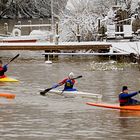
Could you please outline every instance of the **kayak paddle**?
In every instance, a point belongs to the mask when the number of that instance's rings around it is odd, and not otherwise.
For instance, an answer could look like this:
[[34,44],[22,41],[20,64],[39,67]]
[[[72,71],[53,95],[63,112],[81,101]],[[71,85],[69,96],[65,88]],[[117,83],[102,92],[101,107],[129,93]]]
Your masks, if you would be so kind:
[[18,54],[10,60],[6,65],[7,65],[18,57],[20,54]]
[[[45,93],[49,92],[51,90],[55,88],[53,87],[49,88],[48,88],[43,91],[40,92],[40,95],[45,96]],[[82,78],[82,75],[81,75],[79,76],[78,76],[74,78],[70,79],[72,80]]]

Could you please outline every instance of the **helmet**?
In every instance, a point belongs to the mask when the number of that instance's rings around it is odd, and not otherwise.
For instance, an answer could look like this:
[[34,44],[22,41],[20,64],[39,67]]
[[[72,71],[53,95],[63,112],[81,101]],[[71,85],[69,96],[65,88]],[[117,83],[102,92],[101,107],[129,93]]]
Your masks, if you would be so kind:
[[74,78],[74,73],[72,72],[70,72],[68,76],[70,79]]

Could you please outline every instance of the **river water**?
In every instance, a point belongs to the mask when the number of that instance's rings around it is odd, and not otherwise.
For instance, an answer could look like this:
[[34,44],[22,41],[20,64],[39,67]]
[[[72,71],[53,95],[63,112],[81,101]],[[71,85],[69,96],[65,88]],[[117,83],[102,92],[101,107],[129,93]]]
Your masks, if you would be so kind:
[[[59,60],[55,61],[50,65],[45,64],[43,59],[17,59],[9,65],[9,69],[7,73],[8,77],[13,77],[19,80],[19,83],[0,83],[1,88],[0,92],[17,94],[14,100],[1,99],[0,112],[0,140],[63,140],[126,140],[139,139],[140,125],[139,126],[140,118],[140,113],[134,112],[120,112],[117,110],[105,109],[86,105],[86,102],[98,102],[97,99],[65,98],[63,96],[53,95],[43,96],[39,95],[40,89],[44,89],[50,87],[55,83],[66,77],[69,72],[73,71],[77,77],[77,75],[83,75],[83,78],[77,80],[76,86],[78,90],[92,93],[101,94],[103,95],[102,102],[117,103],[118,99],[117,98],[122,86],[127,84],[130,90],[131,91],[140,90],[140,71],[133,66],[125,64],[118,66],[118,64],[110,62],[104,63],[95,63],[92,58],[66,57],[60,57]],[[108,70],[101,67],[107,64]],[[4,62],[8,61],[6,58]]]

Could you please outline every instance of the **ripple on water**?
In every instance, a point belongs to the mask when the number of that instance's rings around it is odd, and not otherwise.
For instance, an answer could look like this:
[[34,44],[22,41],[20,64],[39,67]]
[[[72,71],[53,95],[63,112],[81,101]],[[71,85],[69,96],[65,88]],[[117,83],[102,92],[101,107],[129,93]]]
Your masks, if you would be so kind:
[[140,126],[139,125],[139,117],[132,116],[131,118],[126,116],[122,118],[121,114],[116,110],[112,110],[99,108],[86,105],[85,103],[89,101],[96,102],[96,100],[91,99],[69,98],[64,98],[61,96],[48,96],[44,97],[39,95],[39,89],[44,89],[50,87],[57,82],[64,78],[71,70],[77,75],[83,75],[83,78],[77,80],[78,82],[76,86],[80,91],[86,91],[91,93],[102,94],[103,96],[103,101],[108,102],[117,102],[118,93],[119,93],[122,85],[128,84],[130,89],[139,89],[140,82],[139,76],[139,72],[135,69],[116,70],[115,71],[99,71],[97,70],[93,71],[88,67],[93,60],[78,60],[73,58],[73,61],[69,58],[64,61],[61,59],[57,61],[50,67],[46,66],[43,61],[27,61],[21,60],[14,62],[9,66],[9,70],[7,75],[11,75],[15,77],[21,81],[17,84],[11,84],[1,85],[1,91],[16,94],[16,99],[11,101],[6,100],[1,104],[0,119],[0,131],[1,139],[12,140],[10,139],[19,140],[35,140],[33,139],[42,140],[46,139],[51,140],[72,140],[72,139],[76,140],[80,139],[81,140],[101,139],[108,140],[118,139],[125,140],[134,139],[134,138],[138,139],[139,137]]

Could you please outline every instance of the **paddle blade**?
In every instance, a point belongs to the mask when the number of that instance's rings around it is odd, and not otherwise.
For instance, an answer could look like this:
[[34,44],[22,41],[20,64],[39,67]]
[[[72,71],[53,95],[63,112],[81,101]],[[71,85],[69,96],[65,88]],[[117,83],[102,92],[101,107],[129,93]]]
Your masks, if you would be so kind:
[[41,90],[40,95],[45,96],[45,92],[43,90],[42,92]]
[[47,88],[49,89],[45,89],[45,90],[40,92],[40,95],[45,96],[45,93],[49,92],[52,88]]

